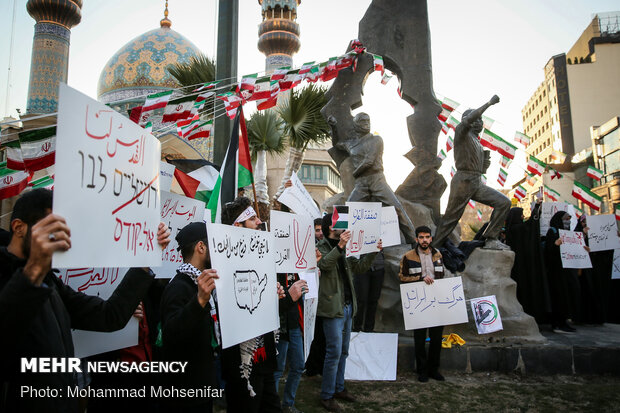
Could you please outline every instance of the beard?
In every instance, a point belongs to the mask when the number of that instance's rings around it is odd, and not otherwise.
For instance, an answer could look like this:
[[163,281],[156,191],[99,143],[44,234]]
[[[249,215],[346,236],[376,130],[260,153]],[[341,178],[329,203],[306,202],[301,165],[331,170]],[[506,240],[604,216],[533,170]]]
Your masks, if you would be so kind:
[[430,244],[421,244],[420,242],[419,246],[422,250],[426,251],[429,248]]
[[21,247],[22,249],[23,254],[26,259],[30,258],[29,257],[31,246],[31,229],[29,225],[28,228],[24,238],[23,238]]

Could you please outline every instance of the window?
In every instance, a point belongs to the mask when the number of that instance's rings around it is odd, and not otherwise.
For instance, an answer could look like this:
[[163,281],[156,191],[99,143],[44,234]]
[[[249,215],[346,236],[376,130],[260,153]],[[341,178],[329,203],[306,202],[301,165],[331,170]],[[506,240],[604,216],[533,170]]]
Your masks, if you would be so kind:
[[315,166],[314,168],[314,172],[315,176],[314,175],[315,180],[323,180],[323,166]]
[[302,165],[301,170],[301,178],[304,179],[311,179],[311,167],[308,165]]

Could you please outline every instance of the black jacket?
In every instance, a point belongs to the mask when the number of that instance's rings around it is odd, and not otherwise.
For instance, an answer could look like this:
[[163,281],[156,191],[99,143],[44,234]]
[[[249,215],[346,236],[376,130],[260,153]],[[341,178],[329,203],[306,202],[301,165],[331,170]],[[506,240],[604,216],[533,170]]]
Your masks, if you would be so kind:
[[[141,298],[146,292],[153,277],[141,269],[130,269],[111,297],[107,301],[75,291],[66,285],[52,272],[48,273],[41,286],[34,286],[22,273],[25,260],[18,258],[2,247],[0,251],[0,331],[2,335],[0,342],[0,377],[3,384],[0,393],[0,412],[77,412],[77,400],[66,397],[67,387],[77,385],[73,373],[20,373],[20,359],[35,357],[74,357],[71,329],[78,329],[108,332],[123,328],[131,317]],[[42,389],[60,389],[65,397],[50,398],[20,397],[21,385]]]
[[[199,304],[197,295],[198,289],[196,284],[188,275],[178,272],[166,287],[162,295],[161,308],[163,355],[164,360],[171,361],[188,361],[184,374],[178,373],[170,374],[164,379],[167,386],[189,389],[200,389],[206,386],[215,386],[215,376],[214,357],[212,344],[213,336],[213,321],[210,314],[211,307],[208,302],[204,308]],[[207,398],[179,398],[173,402],[178,405],[188,406],[208,403]]]

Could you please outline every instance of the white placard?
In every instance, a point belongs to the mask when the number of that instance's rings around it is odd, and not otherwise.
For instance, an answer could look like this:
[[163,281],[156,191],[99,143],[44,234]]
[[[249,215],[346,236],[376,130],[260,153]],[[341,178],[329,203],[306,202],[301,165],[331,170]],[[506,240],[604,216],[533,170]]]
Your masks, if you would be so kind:
[[304,298],[304,339],[303,343],[304,347],[304,360],[308,361],[307,360],[310,353],[311,344],[313,340],[314,336],[316,320],[316,315],[318,307],[318,298]]
[[617,250],[614,250],[612,267],[612,271],[611,278],[614,279],[620,279],[620,249],[615,249]]
[[[123,329],[112,332],[100,332],[72,329],[72,335],[75,357],[81,358],[128,347],[138,345],[138,334],[139,322],[133,316]],[[75,269],[59,269],[58,276],[62,281],[76,291],[91,295],[97,296],[105,300],[109,298],[126,274],[128,268],[77,268]]]
[[468,321],[461,276],[435,280],[433,284],[428,285],[424,282],[417,282],[405,283],[400,285],[402,307],[405,327],[406,330],[464,323]]
[[471,299],[471,308],[475,323],[479,334],[486,334],[502,330],[503,328],[499,309],[495,295],[482,297]]
[[53,266],[57,268],[157,266],[161,265],[161,251],[157,243],[157,233],[160,209],[159,179],[160,155],[160,142],[145,130],[107,106],[88,97],[61,83],[59,91],[59,100],[53,209],[54,213],[64,217],[71,231],[72,246],[68,251],[53,253]]
[[308,292],[305,293],[304,297],[307,299],[318,298],[318,283],[316,269],[315,271],[299,273],[299,277],[307,282],[308,288]]
[[563,202],[544,202],[541,204],[540,227],[540,235],[545,237],[549,227],[550,221],[554,214],[559,211],[563,211],[568,212],[571,217],[571,221],[570,228],[574,229],[577,223],[577,216],[573,205],[568,204]]
[[382,207],[381,212],[381,238],[383,247],[393,246],[396,245],[400,245],[401,241],[400,236],[400,231],[398,217],[394,206],[389,206],[387,207]]
[[160,191],[170,191],[173,180],[174,174],[176,167],[173,165],[167,162],[160,161]]
[[345,371],[345,380],[396,380],[398,340],[398,334],[394,333],[376,333],[354,332],[351,335],[349,349]]
[[585,238],[582,232],[569,231],[561,229],[559,231],[559,237],[562,241],[560,248],[560,252],[563,268],[592,268],[592,266],[589,254],[585,249]]
[[183,262],[180,251],[177,251],[178,244],[175,238],[180,230],[190,223],[195,222],[203,222],[205,207],[204,202],[173,193],[161,191],[161,222],[167,225],[170,230],[170,242],[166,249],[162,251],[162,265],[152,269],[157,278],[171,278],[175,276],[176,270]]
[[321,217],[321,212],[317,207],[312,197],[308,192],[300,180],[295,172],[293,172],[291,178],[292,186],[285,189],[277,200],[298,214],[307,215],[313,219]]
[[611,214],[606,215],[598,215],[588,216],[586,222],[589,229],[588,234],[589,245],[591,252],[620,249],[620,238],[618,235],[618,229],[615,215]]
[[381,236],[381,212],[382,204],[373,202],[348,202],[345,204],[349,207],[348,220],[349,224],[348,228],[351,232],[351,237],[346,247],[346,256],[359,256],[363,254],[374,252],[378,252],[377,244]]
[[273,238],[272,233],[227,225],[207,223],[210,256],[212,268],[217,270],[219,277],[215,282],[218,302],[218,313],[222,336],[222,347],[227,348],[278,328],[279,324],[276,270],[273,249]]
[[305,215],[295,214],[272,210],[270,216],[270,229],[274,237],[274,246],[276,262],[276,268],[278,273],[295,273],[308,270],[317,267],[314,243],[314,229],[313,220],[309,217]]

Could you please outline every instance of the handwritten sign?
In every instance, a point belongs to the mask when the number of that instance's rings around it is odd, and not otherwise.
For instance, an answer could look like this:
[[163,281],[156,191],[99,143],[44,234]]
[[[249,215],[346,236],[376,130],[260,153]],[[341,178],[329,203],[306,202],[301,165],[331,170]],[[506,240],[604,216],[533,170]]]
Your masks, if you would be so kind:
[[503,328],[499,309],[495,295],[482,297],[471,299],[470,303],[476,326],[479,334],[486,334],[502,330]]
[[63,216],[71,230],[72,247],[68,251],[54,253],[52,266],[63,268],[94,266],[108,267],[161,266],[161,253],[156,237],[160,211],[159,174],[160,160],[160,144],[158,140],[136,124],[105,105],[90,98],[61,83],[60,88],[56,151],[56,164],[53,206],[54,213]]
[[291,176],[292,186],[285,189],[277,200],[298,214],[306,215],[314,219],[322,216],[320,211],[317,207],[312,197],[308,192],[301,181],[298,177],[294,171]]
[[274,250],[276,262],[276,268],[278,273],[294,272],[306,271],[317,266],[314,244],[314,228],[313,221],[309,216],[282,212],[272,210],[270,217],[270,227],[271,231],[274,236]]
[[177,251],[178,244],[175,238],[180,230],[190,223],[195,222],[203,222],[205,206],[204,202],[169,192],[161,191],[161,222],[167,225],[170,230],[171,235],[170,237],[171,241],[166,249],[162,251],[162,266],[153,268],[157,278],[172,278],[176,274],[176,270],[183,262],[180,251]]
[[212,268],[218,271],[219,279],[215,280],[216,286],[223,348],[227,348],[270,331],[279,328],[279,324],[276,269],[272,233],[219,224],[207,223],[207,230]]
[[394,206],[390,206],[386,207],[382,207],[381,212],[381,238],[383,246],[384,247],[392,246],[396,245],[400,245],[401,241],[400,236],[400,231],[398,217]]
[[614,279],[620,279],[620,249],[619,249],[614,250],[614,251],[612,267],[612,273],[611,278]]
[[585,235],[581,232],[570,231],[559,229],[559,236],[562,241],[560,248],[560,252],[563,268],[592,268],[592,265],[588,251],[585,250]]
[[[73,329],[72,334],[75,356],[80,358],[128,347],[138,345],[138,333],[139,323],[133,316],[123,329],[112,332],[98,332]],[[59,269],[58,277],[74,290],[90,295],[97,296],[105,300],[109,298],[125,276],[128,268],[85,268]]]
[[346,256],[359,256],[364,254],[378,251],[377,244],[381,236],[381,203],[353,202],[347,202],[346,205],[349,206],[349,229],[351,232],[351,237],[346,248]]
[[164,162],[160,161],[160,189],[163,191],[170,191],[173,180],[174,174],[176,167],[168,162]]
[[570,228],[574,229],[577,223],[577,216],[573,205],[568,204],[563,202],[544,202],[541,204],[540,227],[540,235],[545,237],[549,227],[550,221],[554,214],[560,211],[564,211],[568,213],[571,217],[571,224]]
[[303,342],[304,348],[304,360],[308,361],[307,360],[310,353],[311,344],[313,340],[314,336],[317,308],[318,310],[318,298],[304,298],[304,338]]
[[406,330],[464,323],[468,321],[461,276],[435,280],[433,284],[428,285],[423,282],[404,283],[400,285],[402,307],[405,327]]
[[314,298],[318,298],[318,279],[316,270],[308,272],[299,272],[299,278],[306,281],[308,288],[308,292],[305,293],[304,297],[307,299]]
[[588,216],[586,221],[589,228],[588,234],[589,246],[592,252],[608,250],[614,250],[620,248],[620,238],[618,235],[618,227],[617,227],[615,215],[611,214],[599,215]]
[[347,360],[345,371],[345,380],[389,380],[396,381],[398,344],[398,334],[392,333],[376,333],[352,332],[350,338],[349,353]]

